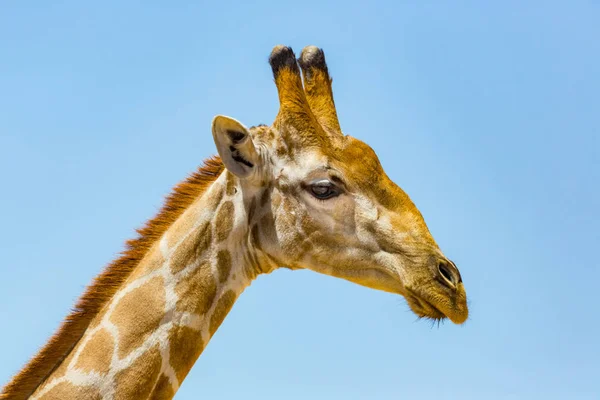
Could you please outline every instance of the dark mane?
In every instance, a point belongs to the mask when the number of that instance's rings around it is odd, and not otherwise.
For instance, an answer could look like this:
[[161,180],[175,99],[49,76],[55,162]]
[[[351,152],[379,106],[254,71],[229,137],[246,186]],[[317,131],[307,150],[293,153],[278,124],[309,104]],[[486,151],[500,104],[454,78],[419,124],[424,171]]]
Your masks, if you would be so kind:
[[142,228],[137,230],[138,237],[126,242],[126,247],[119,258],[110,263],[90,284],[56,332],[34,357],[7,383],[0,394],[0,399],[20,400],[28,398],[52,373],[62,362],[82,337],[92,320],[114,295],[151,247],[187,208],[214,182],[224,169],[221,159],[216,156],[204,161],[203,165],[185,180],[177,185],[167,197],[163,206],[156,216],[148,221]]

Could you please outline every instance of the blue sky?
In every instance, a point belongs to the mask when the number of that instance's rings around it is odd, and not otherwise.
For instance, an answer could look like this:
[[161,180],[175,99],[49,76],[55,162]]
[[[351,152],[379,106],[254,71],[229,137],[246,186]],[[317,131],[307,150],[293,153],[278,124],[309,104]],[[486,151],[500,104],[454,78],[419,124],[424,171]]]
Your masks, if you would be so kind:
[[422,212],[441,249],[459,265],[470,301],[471,317],[463,327],[446,323],[438,328],[415,318],[402,298],[306,271],[280,271],[259,278],[242,296],[180,389],[177,398],[262,399],[591,399],[600,397],[600,324],[598,320],[600,168],[600,3],[594,1],[490,2],[329,2],[307,0],[302,2],[133,2],[4,2],[0,7],[0,129],[1,229],[0,298],[0,386],[46,341],[89,281],[121,250],[125,239],[158,209],[171,187],[216,150],[209,130],[213,115],[227,114],[249,125],[273,122],[279,104],[266,57],[279,42],[299,49],[312,43],[324,48],[333,77],[336,102],[343,131],[367,142],[376,150],[389,176],[408,192]]

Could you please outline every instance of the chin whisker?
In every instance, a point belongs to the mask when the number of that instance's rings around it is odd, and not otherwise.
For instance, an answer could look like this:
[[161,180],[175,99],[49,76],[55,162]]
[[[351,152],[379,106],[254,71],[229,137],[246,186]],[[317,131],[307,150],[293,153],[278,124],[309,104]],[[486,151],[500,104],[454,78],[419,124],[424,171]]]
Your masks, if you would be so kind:
[[[404,310],[417,316],[414,322],[417,322],[421,320],[426,320],[431,323],[430,328],[432,329],[437,326],[438,330],[442,324],[443,325],[446,319],[446,316],[434,307],[428,303],[425,303],[434,310],[429,310],[416,298],[406,298],[405,296],[403,305],[404,304],[407,308]],[[417,309],[413,308],[417,306]],[[431,315],[433,312],[433,316]]]

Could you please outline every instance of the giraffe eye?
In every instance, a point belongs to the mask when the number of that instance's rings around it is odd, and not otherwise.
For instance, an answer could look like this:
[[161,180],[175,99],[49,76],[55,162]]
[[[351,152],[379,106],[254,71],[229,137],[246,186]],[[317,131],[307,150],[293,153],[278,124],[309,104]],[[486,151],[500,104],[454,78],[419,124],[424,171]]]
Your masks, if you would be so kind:
[[336,197],[340,194],[340,190],[334,184],[327,180],[320,180],[309,185],[308,189],[312,195],[316,198],[320,200],[326,200],[331,198]]

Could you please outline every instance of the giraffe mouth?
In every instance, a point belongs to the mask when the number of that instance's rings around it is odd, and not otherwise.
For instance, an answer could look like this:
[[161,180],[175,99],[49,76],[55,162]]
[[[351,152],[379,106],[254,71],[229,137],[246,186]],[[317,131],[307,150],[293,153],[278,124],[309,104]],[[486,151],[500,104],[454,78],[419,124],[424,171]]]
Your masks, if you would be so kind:
[[431,319],[435,321],[439,321],[448,317],[433,304],[429,301],[422,297],[418,296],[413,292],[408,292],[405,297],[407,300],[408,304],[414,313],[420,318],[426,318]]

